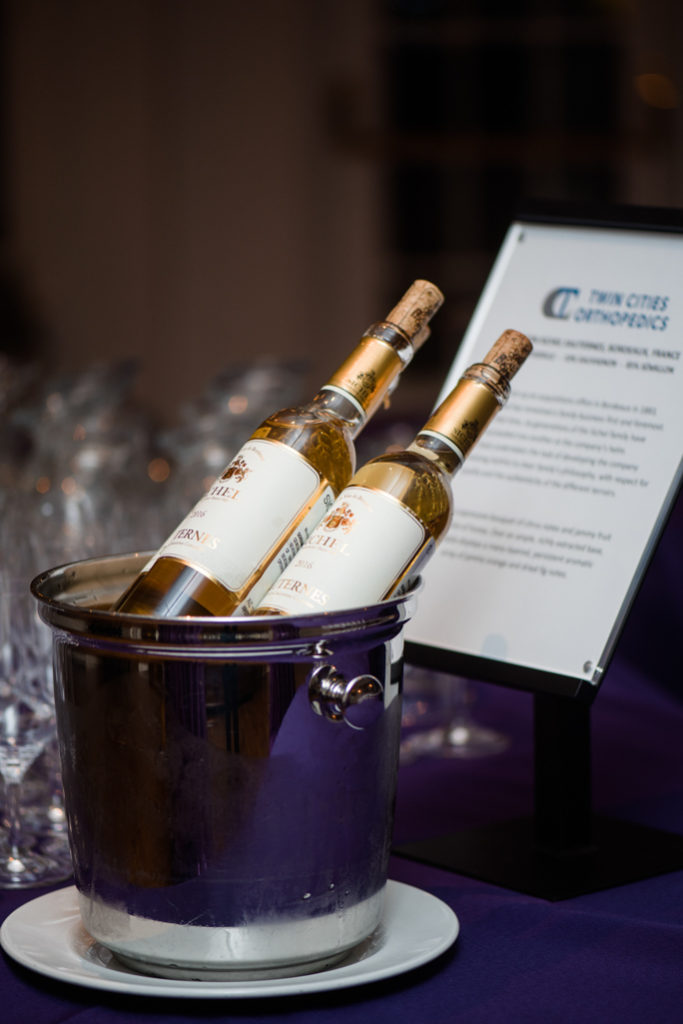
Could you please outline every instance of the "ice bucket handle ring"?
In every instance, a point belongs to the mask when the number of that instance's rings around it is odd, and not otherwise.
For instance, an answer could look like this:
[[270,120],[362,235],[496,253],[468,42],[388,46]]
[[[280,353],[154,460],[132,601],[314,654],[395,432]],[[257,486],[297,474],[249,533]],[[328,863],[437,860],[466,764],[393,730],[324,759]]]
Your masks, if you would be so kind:
[[309,676],[308,685],[309,699],[314,713],[335,722],[344,722],[353,729],[364,729],[373,723],[383,711],[383,686],[377,678],[371,675],[359,675],[349,681],[337,669],[329,665],[321,665],[314,669]]

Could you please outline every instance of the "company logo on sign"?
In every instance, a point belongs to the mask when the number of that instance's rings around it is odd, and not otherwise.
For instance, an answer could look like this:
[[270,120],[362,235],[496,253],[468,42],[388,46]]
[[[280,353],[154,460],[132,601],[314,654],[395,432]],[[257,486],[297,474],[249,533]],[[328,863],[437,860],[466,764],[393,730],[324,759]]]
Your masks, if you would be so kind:
[[582,290],[572,286],[560,286],[547,293],[541,307],[544,316],[553,319],[569,320],[578,323],[663,331],[669,326],[669,315],[664,315],[669,308],[670,297],[646,292],[607,290],[596,288]]
[[570,318],[571,308],[571,299],[579,296],[580,292],[578,288],[564,287],[559,287],[550,292],[543,303],[542,310],[545,316],[553,318],[566,319]]

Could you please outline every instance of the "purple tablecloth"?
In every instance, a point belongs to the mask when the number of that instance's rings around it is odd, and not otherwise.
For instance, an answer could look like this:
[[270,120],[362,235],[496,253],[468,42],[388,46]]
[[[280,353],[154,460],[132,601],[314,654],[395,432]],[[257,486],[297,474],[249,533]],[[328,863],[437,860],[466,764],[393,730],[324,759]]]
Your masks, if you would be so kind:
[[[528,896],[395,856],[390,877],[432,892],[455,909],[462,930],[453,948],[429,965],[390,980],[323,994],[260,1000],[199,1001],[115,995],[52,981],[19,966],[3,953],[0,963],[0,1019],[6,1024],[55,1024],[66,1021],[101,1024],[128,1019],[137,1021],[270,1020],[357,1022],[518,1022],[680,1022],[683,1018],[683,870],[556,903]],[[629,661],[616,660],[593,708],[594,796],[596,809],[630,820],[683,833],[683,701]],[[527,694],[481,685],[477,710],[481,719],[508,732],[512,741],[507,751],[494,757],[471,761],[426,759],[400,769],[395,838],[398,844],[532,811],[532,698]],[[0,892],[0,917],[41,892],[37,889],[19,894]]]

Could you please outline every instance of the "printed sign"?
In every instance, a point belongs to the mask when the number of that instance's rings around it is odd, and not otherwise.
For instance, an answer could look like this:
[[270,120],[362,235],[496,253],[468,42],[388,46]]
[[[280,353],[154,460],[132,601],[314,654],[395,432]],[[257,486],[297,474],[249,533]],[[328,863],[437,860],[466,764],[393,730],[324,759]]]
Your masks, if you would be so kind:
[[445,395],[468,364],[480,359],[506,327],[521,330],[531,338],[535,349],[512,383],[512,397],[454,480],[454,516],[450,532],[423,574],[425,586],[405,636],[414,644],[481,657],[598,684],[634,591],[680,482],[683,432],[683,235],[635,229],[523,223],[512,224],[443,389]]

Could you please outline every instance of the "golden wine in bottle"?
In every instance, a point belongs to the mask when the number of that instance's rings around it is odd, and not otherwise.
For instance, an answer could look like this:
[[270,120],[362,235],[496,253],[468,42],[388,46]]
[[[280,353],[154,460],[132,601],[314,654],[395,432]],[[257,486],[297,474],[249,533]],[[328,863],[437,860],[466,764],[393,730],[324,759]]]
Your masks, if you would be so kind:
[[263,615],[291,615],[337,610],[375,603],[389,596],[422,569],[445,534],[451,521],[451,481],[474,445],[510,394],[509,383],[532,349],[525,335],[508,329],[501,336],[482,362],[470,366],[405,451],[378,456],[360,468],[294,559],[265,596],[255,614]]
[[265,420],[116,603],[115,610],[154,617],[247,614],[253,610],[302,545],[353,474],[356,460],[354,439],[396,385],[400,375],[429,334],[429,322],[444,301],[440,290],[428,281],[416,280],[384,321],[373,324],[341,366],[307,405],[278,411]]

